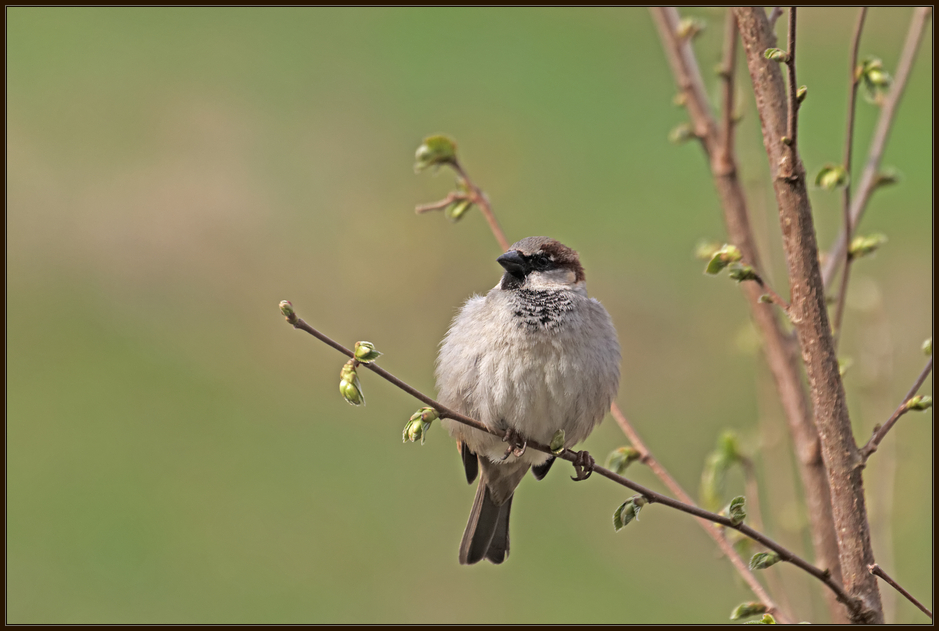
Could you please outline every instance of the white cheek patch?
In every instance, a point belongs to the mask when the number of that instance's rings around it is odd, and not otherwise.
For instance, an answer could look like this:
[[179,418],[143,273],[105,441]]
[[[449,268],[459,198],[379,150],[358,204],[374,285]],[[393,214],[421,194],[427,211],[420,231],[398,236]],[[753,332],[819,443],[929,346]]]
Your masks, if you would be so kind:
[[536,271],[530,273],[527,278],[526,288],[533,289],[545,289],[563,287],[569,287],[575,283],[576,276],[573,270],[566,268],[560,268],[544,272]]

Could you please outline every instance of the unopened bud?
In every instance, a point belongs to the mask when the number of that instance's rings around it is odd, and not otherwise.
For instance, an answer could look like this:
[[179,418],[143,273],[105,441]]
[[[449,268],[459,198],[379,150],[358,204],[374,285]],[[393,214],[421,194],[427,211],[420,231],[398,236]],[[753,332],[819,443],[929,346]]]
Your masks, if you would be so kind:
[[760,620],[754,620],[745,622],[744,624],[777,624],[775,619],[770,613],[765,613]]
[[816,185],[826,190],[833,190],[834,188],[844,186],[848,180],[848,176],[844,167],[840,165],[827,164],[821,169],[816,177]]
[[697,37],[706,27],[706,22],[697,18],[683,18],[680,22],[676,32],[677,37],[682,40]]
[[435,420],[439,419],[439,414],[434,408],[428,407],[422,407],[410,417],[411,421],[419,419],[427,423],[429,423]]
[[778,553],[772,551],[768,552],[756,553],[751,559],[749,565],[749,570],[757,570],[764,569],[776,564],[781,560]]
[[289,323],[294,324],[297,322],[297,317],[295,313],[291,302],[286,300],[282,300],[279,305],[281,311],[284,316]]
[[728,270],[730,278],[738,282],[751,280],[755,281],[760,279],[759,278],[752,266],[739,264],[738,262],[730,265]]
[[781,63],[788,63],[789,59],[788,53],[778,48],[768,48],[764,53],[764,58]]
[[422,420],[419,414],[415,414],[406,424],[403,433],[403,442],[415,442],[419,440],[423,446],[427,433],[430,427],[430,423]]
[[340,392],[344,399],[352,405],[356,406],[365,404],[365,400],[355,368],[354,360],[349,360],[342,368],[340,374]]
[[445,208],[444,215],[452,222],[458,222],[462,217],[473,205],[470,200],[458,200]]
[[745,499],[743,496],[739,496],[732,499],[727,509],[727,514],[733,524],[738,525],[746,519],[747,515],[745,508]]
[[549,447],[553,454],[558,455],[565,449],[565,432],[562,428],[555,432],[550,442]]
[[354,350],[355,358],[362,363],[370,363],[383,354],[376,350],[375,346],[371,343],[366,341],[359,341],[355,343]]
[[933,401],[931,397],[927,395],[918,395],[909,399],[906,405],[908,410],[924,411],[932,407]]
[[930,356],[932,355],[932,338],[927,338],[929,339],[925,340],[922,346],[922,350],[925,355]]
[[798,103],[802,103],[807,96],[807,86],[803,85],[797,89],[796,95],[796,99]]
[[432,166],[437,167],[447,164],[453,165],[456,164],[456,142],[444,135],[436,135],[425,138],[423,142],[416,151],[415,157],[416,161],[414,166],[416,174]]
[[611,452],[608,460],[607,467],[619,475],[623,474],[631,463],[641,458],[640,452],[636,449],[632,447],[621,447]]
[[613,516],[613,523],[615,531],[617,532],[627,525],[634,519],[638,521],[638,515],[642,507],[649,502],[644,496],[637,495],[630,498],[616,509]]
[[867,236],[859,236],[852,240],[849,250],[849,256],[854,259],[866,256],[874,253],[878,249],[889,240],[883,233],[875,233]]
[[900,172],[894,168],[887,168],[877,174],[873,184],[874,188],[897,184],[901,178]]
[[735,621],[736,620],[761,614],[766,612],[767,608],[765,604],[758,602],[747,602],[739,605],[732,611],[730,619]]
[[682,123],[671,130],[668,135],[668,140],[674,144],[682,144],[696,137],[690,124],[686,123]]

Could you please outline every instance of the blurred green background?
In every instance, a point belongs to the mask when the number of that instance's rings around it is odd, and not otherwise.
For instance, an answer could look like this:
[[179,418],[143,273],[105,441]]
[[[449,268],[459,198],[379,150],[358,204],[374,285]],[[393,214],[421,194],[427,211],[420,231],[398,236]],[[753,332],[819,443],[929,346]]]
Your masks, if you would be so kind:
[[[542,483],[524,480],[513,510],[512,557],[502,566],[459,567],[456,552],[473,497],[451,440],[435,426],[425,446],[401,443],[401,428],[419,403],[367,372],[362,377],[368,407],[352,409],[337,393],[341,355],[284,323],[276,304],[290,298],[303,318],[346,345],[365,338],[383,350],[382,366],[431,395],[437,345],[460,303],[498,281],[498,248],[478,212],[453,226],[438,214],[415,216],[413,205],[441,198],[453,184],[450,173],[413,175],[413,153],[424,135],[443,132],[457,138],[465,167],[490,196],[510,240],[544,233],[580,250],[591,289],[613,315],[625,354],[619,402],[660,460],[696,496],[703,462],[723,429],[733,428],[758,464],[768,534],[800,551],[808,549],[804,515],[781,412],[755,343],[742,293],[726,277],[706,278],[691,252],[699,238],[724,239],[720,209],[699,147],[668,144],[667,131],[685,119],[650,14],[641,9],[108,8],[8,8],[7,621],[13,623],[718,623],[750,595],[698,524],[684,514],[651,505],[626,530],[614,534],[610,515],[631,493],[598,477],[576,486],[561,465]],[[860,230],[890,235],[882,252],[855,265],[842,354],[854,360],[845,382],[859,441],[888,417],[925,363],[920,347],[932,324],[932,125],[930,24],[883,161],[904,173],[902,184],[876,193]],[[906,416],[873,459],[866,476],[875,551],[883,567],[928,604],[932,588],[932,412]],[[849,42],[856,9],[800,10],[799,80],[811,90],[800,119],[800,146],[809,173],[842,156]],[[739,153],[755,224],[776,289],[787,295],[774,203],[745,67],[741,64]],[[893,72],[912,9],[871,9],[860,53],[879,55]],[[785,590],[798,620],[826,621],[820,585],[789,565],[761,575]],[[710,90],[716,98],[724,10],[689,9],[709,25],[695,45]],[[840,224],[840,194],[812,190],[821,247],[830,244]],[[627,440],[609,418],[585,444],[600,459]],[[878,110],[859,101],[855,163],[862,165]],[[926,622],[924,615],[883,588],[889,621]],[[637,464],[629,473],[640,483],[663,487]],[[743,491],[736,473],[727,494]]]

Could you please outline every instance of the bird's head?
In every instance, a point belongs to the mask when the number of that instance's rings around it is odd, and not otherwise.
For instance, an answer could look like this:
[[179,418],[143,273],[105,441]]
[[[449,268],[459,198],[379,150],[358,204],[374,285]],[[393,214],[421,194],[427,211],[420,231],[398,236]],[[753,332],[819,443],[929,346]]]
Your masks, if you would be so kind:
[[570,290],[583,289],[585,282],[585,274],[576,251],[549,237],[528,237],[513,244],[508,251],[497,259],[500,264],[506,270],[500,285],[503,290],[527,289],[538,290]]

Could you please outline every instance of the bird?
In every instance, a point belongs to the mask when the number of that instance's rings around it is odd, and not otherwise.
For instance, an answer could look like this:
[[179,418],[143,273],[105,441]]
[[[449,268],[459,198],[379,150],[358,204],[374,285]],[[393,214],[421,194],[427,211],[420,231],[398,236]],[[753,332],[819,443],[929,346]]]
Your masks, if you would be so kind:
[[[469,485],[480,475],[475,498],[459,549],[460,564],[476,564],[484,558],[497,565],[509,555],[509,518],[515,490],[530,468],[535,478],[542,480],[555,460],[554,456],[526,447],[528,439],[548,446],[559,429],[564,431],[564,448],[569,448],[586,438],[603,419],[618,391],[621,359],[618,338],[611,317],[599,301],[587,296],[584,270],[576,251],[549,237],[528,237],[517,242],[496,259],[504,271],[497,285],[483,296],[473,296],[462,306],[441,343],[435,371],[439,403],[505,434],[504,439],[445,417],[440,423],[456,441]],[[581,480],[589,474],[594,460],[583,450],[574,465]]]

